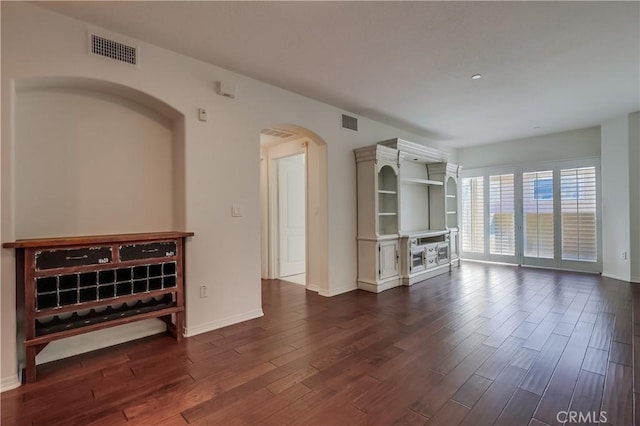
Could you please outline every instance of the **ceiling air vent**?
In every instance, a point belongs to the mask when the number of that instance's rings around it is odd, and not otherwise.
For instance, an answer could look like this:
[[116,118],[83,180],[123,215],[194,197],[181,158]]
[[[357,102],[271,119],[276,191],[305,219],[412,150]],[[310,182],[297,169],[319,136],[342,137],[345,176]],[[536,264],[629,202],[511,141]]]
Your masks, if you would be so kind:
[[356,131],[358,131],[358,122],[357,118],[349,116],[343,114],[342,117],[342,128],[351,130]]
[[90,34],[90,49],[91,53],[101,56],[113,59],[133,65],[138,65],[138,55],[137,48],[109,39],[100,36],[95,34]]
[[295,133],[280,129],[274,128],[271,128],[267,129],[262,129],[261,134],[275,137],[285,139],[291,137],[295,135]]

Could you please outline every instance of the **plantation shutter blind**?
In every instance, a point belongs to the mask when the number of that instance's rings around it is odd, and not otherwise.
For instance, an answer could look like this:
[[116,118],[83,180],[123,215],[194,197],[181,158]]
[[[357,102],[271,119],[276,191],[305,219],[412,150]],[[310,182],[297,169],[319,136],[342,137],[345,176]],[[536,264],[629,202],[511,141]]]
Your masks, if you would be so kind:
[[484,236],[485,232],[484,223],[484,181],[483,177],[475,177],[471,178],[466,178],[462,179],[462,250],[466,252],[475,253],[484,253]]
[[595,166],[578,168],[564,169],[560,170],[561,186],[561,217],[562,239],[562,259],[567,260],[596,262],[597,258],[596,176]]
[[553,179],[553,170],[544,171],[528,172],[522,174],[523,214],[523,230],[524,256],[549,259],[554,259],[554,202]]
[[514,174],[505,174],[503,175],[494,175],[489,177],[490,192],[489,197],[490,208],[489,212],[490,216],[490,253],[501,255],[515,255],[515,183]]

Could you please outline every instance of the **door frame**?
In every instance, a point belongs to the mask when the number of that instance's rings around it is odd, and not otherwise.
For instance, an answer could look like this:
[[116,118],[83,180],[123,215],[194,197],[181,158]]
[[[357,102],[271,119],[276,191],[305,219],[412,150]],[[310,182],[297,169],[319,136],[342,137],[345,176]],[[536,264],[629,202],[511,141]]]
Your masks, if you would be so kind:
[[308,284],[308,251],[309,244],[308,239],[309,234],[308,213],[308,154],[307,152],[308,142],[305,137],[300,144],[294,147],[288,144],[278,145],[270,148],[268,154],[267,172],[268,176],[268,225],[269,229],[268,234],[269,238],[268,247],[268,269],[269,277],[280,280],[279,252],[279,229],[278,180],[278,171],[277,160],[297,155],[304,155],[305,191],[305,198],[304,202],[305,210],[304,214],[305,220],[305,281],[305,288]]
[[[521,237],[521,243],[519,264],[525,266],[539,267],[553,269],[558,268],[558,255],[561,245],[561,238],[560,213],[561,200],[559,196],[560,192],[560,188],[559,169],[555,163],[534,163],[524,165],[519,172],[520,199],[518,212]],[[553,227],[553,248],[554,254],[553,258],[530,257],[525,255],[524,244],[525,231],[524,192],[524,188],[523,175],[527,173],[552,171],[553,215],[552,219]]]

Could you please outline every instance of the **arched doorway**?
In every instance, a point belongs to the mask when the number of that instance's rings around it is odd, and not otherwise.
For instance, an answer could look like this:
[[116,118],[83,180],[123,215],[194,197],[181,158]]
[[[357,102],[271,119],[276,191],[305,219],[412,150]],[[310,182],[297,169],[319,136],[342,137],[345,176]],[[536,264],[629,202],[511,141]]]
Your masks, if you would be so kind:
[[[281,278],[304,285],[308,290],[319,291],[328,288],[328,234],[327,211],[327,145],[319,136],[305,128],[293,125],[277,125],[262,130],[260,135],[261,163],[261,228],[262,278],[267,279]],[[303,218],[291,218],[287,213],[300,214],[302,211]],[[303,180],[297,174],[302,166]],[[302,221],[302,236],[299,228]]]

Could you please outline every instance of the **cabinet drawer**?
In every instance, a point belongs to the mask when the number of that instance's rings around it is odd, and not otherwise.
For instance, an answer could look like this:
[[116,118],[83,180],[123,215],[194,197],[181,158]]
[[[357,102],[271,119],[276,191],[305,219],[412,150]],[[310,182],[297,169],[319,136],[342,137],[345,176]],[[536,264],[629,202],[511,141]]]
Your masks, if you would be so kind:
[[176,241],[171,241],[167,242],[158,242],[123,245],[119,247],[120,261],[127,261],[143,259],[158,258],[172,257],[176,255],[177,245]]
[[437,252],[437,244],[431,244],[427,246],[426,247],[426,252],[427,256],[431,256],[436,254]]
[[112,248],[108,246],[104,247],[89,247],[73,249],[67,249],[45,250],[37,252],[35,258],[36,270],[42,270],[89,265],[112,263]]

